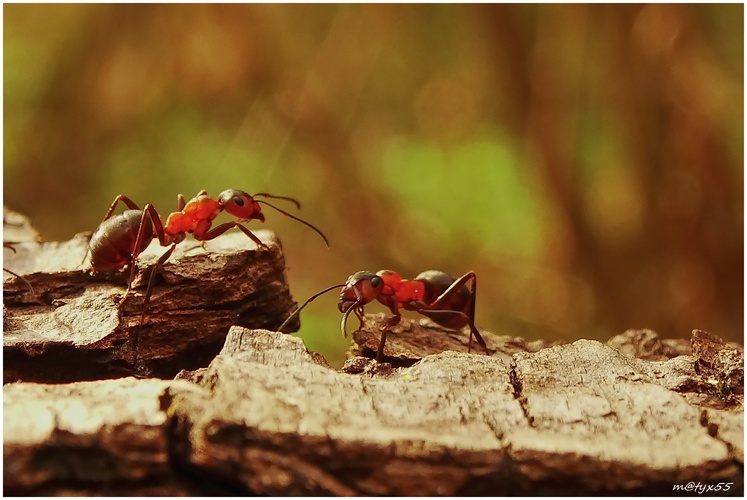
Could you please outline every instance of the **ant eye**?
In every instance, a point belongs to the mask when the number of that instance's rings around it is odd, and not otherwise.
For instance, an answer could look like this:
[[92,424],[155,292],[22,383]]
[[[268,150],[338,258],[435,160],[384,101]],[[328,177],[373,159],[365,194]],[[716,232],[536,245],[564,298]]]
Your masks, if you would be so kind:
[[382,279],[378,276],[374,276],[370,281],[372,287],[374,288],[378,288],[382,283]]
[[232,200],[235,204],[239,206],[243,206],[244,205],[244,201],[243,197],[235,196]]

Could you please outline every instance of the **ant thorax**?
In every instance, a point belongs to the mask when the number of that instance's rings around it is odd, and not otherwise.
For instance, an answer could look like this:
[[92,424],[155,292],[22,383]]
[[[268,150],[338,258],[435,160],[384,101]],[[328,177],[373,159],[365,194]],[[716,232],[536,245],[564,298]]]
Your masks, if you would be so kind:
[[403,280],[395,289],[395,299],[401,304],[413,301],[423,301],[425,294],[425,286],[422,282],[413,280]]
[[173,235],[191,233],[200,233],[210,228],[212,222],[220,213],[222,209],[219,203],[215,200],[207,196],[201,196],[188,202],[182,211],[171,213],[168,218],[164,229],[167,234]]

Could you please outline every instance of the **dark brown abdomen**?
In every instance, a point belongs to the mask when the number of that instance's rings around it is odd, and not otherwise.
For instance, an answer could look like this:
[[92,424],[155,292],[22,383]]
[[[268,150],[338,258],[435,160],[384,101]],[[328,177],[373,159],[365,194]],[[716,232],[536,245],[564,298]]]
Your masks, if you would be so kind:
[[[434,301],[443,293],[444,293],[455,280],[453,277],[441,271],[431,270],[422,272],[414,279],[425,284],[425,301],[430,304]],[[456,311],[464,311],[470,299],[470,292],[466,285],[463,285],[459,291],[451,296],[451,298],[442,305],[442,309],[446,309]]]
[[[118,270],[130,264],[136,241],[138,231],[144,212],[140,210],[128,210],[103,222],[92,236],[89,245],[90,245],[92,272],[97,273]],[[141,251],[149,245],[153,238],[153,230],[152,223],[148,217],[144,227],[144,235],[140,250]]]

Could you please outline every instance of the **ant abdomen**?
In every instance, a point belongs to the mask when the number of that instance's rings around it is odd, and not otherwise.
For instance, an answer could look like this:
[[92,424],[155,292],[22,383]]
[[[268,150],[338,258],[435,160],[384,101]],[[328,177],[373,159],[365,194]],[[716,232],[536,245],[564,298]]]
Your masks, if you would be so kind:
[[[455,279],[450,275],[441,271],[435,270],[429,270],[420,273],[413,281],[419,281],[423,283],[425,287],[425,296],[424,298],[426,302],[431,302],[435,300],[440,296],[454,283]],[[471,295],[467,286],[463,285],[456,294],[453,295],[449,301],[444,303],[449,309],[456,310],[462,310],[469,301]]]
[[[90,242],[92,273],[116,271],[130,264],[135,246],[139,228],[144,212],[140,210],[127,210],[122,213],[104,221],[92,236]],[[149,218],[146,218],[141,247],[137,252],[138,254],[147,247],[153,239],[154,235],[152,223]]]

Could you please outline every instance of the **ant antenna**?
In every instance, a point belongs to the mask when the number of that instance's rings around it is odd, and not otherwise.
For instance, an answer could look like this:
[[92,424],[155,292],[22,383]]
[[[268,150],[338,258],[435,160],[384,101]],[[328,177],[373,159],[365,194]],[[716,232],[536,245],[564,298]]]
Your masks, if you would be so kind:
[[[33,287],[28,280],[16,273],[8,269],[4,268],[3,267],[3,271],[8,273],[12,275],[24,283],[30,290],[33,295],[38,298],[35,292]],[[7,248],[14,253],[18,253],[13,245],[19,242],[3,242],[3,248]],[[19,226],[22,224],[16,224]]]
[[253,198],[259,196],[268,198],[279,199],[291,202],[291,203],[295,204],[298,209],[301,209],[301,205],[299,201],[294,198],[290,197],[274,195],[267,193],[257,193],[252,196]]
[[266,201],[262,200],[255,200],[259,203],[269,206],[279,212],[286,216],[295,220],[309,227],[322,237],[326,245],[329,249],[329,240],[320,230],[310,223],[283,210],[272,204]]
[[314,294],[308,299],[289,316],[280,326],[276,331],[282,332],[284,328],[292,318],[299,314],[302,309],[311,302],[318,297],[334,289],[339,288],[346,286],[346,284],[337,284],[339,285],[334,285]]
[[37,297],[33,287],[30,282],[23,277],[16,273],[6,268],[3,268],[3,271],[8,273],[15,277],[26,285],[34,296]]

